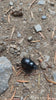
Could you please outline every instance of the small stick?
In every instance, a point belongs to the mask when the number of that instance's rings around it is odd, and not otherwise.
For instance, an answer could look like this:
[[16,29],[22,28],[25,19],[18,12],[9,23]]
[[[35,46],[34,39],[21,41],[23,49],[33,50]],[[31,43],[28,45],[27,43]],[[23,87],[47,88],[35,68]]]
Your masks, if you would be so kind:
[[[14,31],[15,31],[15,25],[12,29],[12,34],[11,32],[10,41],[12,39]],[[9,46],[7,52],[8,53],[9,53],[10,45]]]
[[17,80],[17,82],[24,83],[28,83],[30,81],[24,80]]
[[56,63],[56,50],[55,52],[54,63],[55,65]]
[[34,40],[36,41],[32,41],[30,42],[37,43],[35,42],[40,42],[40,40]]
[[29,8],[31,8],[33,4],[34,4],[36,0],[33,0],[32,3],[31,3]]
[[9,100],[13,100],[14,97],[16,92],[16,88],[12,96]]
[[11,34],[10,39],[12,39],[14,31],[15,31],[15,25],[12,29],[12,33]]
[[11,89],[11,93],[13,90],[14,86],[12,84]]
[[28,95],[22,100],[26,100],[29,95]]
[[17,73],[14,66],[12,66],[13,71],[17,74]]
[[20,75],[23,71],[20,69],[19,70],[16,75],[16,76]]
[[51,39],[53,39],[54,35],[54,30],[52,33]]
[[40,73],[38,76],[38,86],[40,86]]
[[7,14],[15,7],[10,7],[6,12],[5,14]]
[[45,73],[44,73],[46,80],[50,83],[56,84],[56,82],[48,79],[48,78]]
[[47,100],[50,100],[49,94],[48,93]]
[[55,26],[52,33],[51,39],[53,39],[54,35],[54,30],[55,32],[56,28]]
[[8,23],[10,23],[10,13],[8,16]]
[[32,19],[34,19],[33,12],[31,10],[31,15]]
[[45,37],[40,31],[39,33],[44,40],[45,38]]
[[44,61],[44,58],[42,54],[40,54],[42,53],[37,50],[35,50],[41,57]]

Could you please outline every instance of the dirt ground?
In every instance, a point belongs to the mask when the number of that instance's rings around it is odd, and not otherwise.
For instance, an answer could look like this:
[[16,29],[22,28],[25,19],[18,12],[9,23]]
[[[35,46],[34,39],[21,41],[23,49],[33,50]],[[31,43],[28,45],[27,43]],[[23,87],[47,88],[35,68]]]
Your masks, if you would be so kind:
[[[15,10],[16,9],[22,8],[23,12],[23,17],[17,17],[9,16],[10,22],[8,20],[8,15],[11,13],[6,14],[7,10],[10,9],[9,2],[10,4],[10,0],[0,0],[0,42],[2,41],[4,42],[6,46],[6,50],[2,51],[0,54],[0,56],[5,56],[11,61],[12,65],[16,68],[17,63],[20,63],[21,60],[24,53],[25,53],[29,56],[30,54],[31,59],[37,64],[39,56],[40,58],[41,56],[35,51],[37,50],[42,53],[43,57],[44,55],[48,55],[50,58],[47,63],[51,65],[49,66],[55,66],[51,68],[46,68],[48,69],[44,70],[40,68],[34,73],[29,76],[24,77],[24,74],[26,73],[23,73],[18,76],[16,76],[16,74],[13,70],[13,75],[11,77],[9,81],[9,88],[0,96],[0,100],[8,100],[13,94],[16,88],[16,93],[14,97],[17,98],[21,99],[19,100],[24,100],[25,97],[28,96],[26,99],[27,100],[50,100],[46,98],[48,98],[48,93],[50,97],[55,98],[56,96],[56,85],[53,84],[48,82],[45,78],[43,71],[46,73],[49,79],[53,80],[52,75],[52,73],[55,69],[56,71],[56,65],[54,64],[54,60],[56,48],[56,31],[54,31],[54,29],[56,26],[56,17],[55,13],[54,15],[49,12],[48,9],[51,9],[52,11],[56,11],[56,0],[53,0],[54,4],[54,6],[52,6],[49,2],[48,4],[48,0],[47,1],[44,5],[38,5],[37,3],[38,1],[36,0],[34,4],[33,4],[31,8],[29,8],[30,4],[34,0],[18,0],[14,2],[14,0],[11,0],[15,3],[13,5]],[[20,52],[19,50],[18,55],[16,52],[15,54],[10,52],[11,51],[7,48],[12,44],[13,45],[15,45],[20,48]],[[34,25],[38,25],[36,24],[40,24],[42,28],[42,32],[40,32],[44,35],[45,39],[38,33],[36,33],[34,29]],[[33,40],[40,40],[40,42],[32,43],[27,41],[29,36],[32,36]],[[28,83],[18,83],[17,80],[27,80],[30,82]],[[15,30],[13,34],[12,40],[10,40],[11,35],[12,31],[12,29],[15,25]],[[44,20],[41,19],[42,15],[46,15],[47,18]],[[17,37],[17,33],[18,31],[21,35],[21,37],[19,38]],[[53,39],[51,39],[52,37],[53,31],[54,33]],[[39,11],[39,8],[43,9],[41,10],[43,11]],[[52,99],[55,100],[56,100],[56,99]],[[18,71],[17,69],[16,71]],[[11,90],[12,88],[12,92]]]

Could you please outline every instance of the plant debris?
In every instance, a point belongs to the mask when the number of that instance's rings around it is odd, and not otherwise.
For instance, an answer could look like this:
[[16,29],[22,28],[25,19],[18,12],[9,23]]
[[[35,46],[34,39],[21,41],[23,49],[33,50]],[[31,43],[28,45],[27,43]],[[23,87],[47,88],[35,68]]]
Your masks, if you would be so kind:
[[52,80],[49,80],[45,73],[44,73],[46,80],[50,83],[56,84],[56,82]]
[[17,10],[11,12],[11,15],[15,17],[23,17],[23,12],[21,8],[18,12]]
[[30,81],[24,80],[17,80],[17,82],[24,83],[28,83]]

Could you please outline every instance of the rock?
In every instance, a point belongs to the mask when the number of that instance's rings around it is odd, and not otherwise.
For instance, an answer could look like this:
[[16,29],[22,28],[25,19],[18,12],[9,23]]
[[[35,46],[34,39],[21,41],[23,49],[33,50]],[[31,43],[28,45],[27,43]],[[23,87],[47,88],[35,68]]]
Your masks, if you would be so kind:
[[53,71],[52,74],[54,80],[56,83],[56,71]]
[[21,35],[18,31],[17,33],[17,37],[20,38],[21,36]]
[[46,15],[44,15],[40,18],[43,20],[45,20],[47,18]]
[[28,39],[28,41],[31,41],[32,40],[32,36],[29,36]]
[[38,24],[34,26],[35,31],[38,32],[42,31],[42,28],[40,24]]
[[38,3],[40,5],[44,5],[45,4],[45,0],[39,0]]
[[40,63],[40,67],[43,69],[46,69],[48,65],[43,61]]
[[44,61],[47,62],[49,61],[50,57],[51,56],[45,55],[44,56]]
[[9,4],[11,6],[13,6],[13,2],[11,0]]
[[9,87],[8,82],[12,73],[12,66],[11,62],[7,59],[8,58],[3,56],[1,57],[0,58],[0,95]]

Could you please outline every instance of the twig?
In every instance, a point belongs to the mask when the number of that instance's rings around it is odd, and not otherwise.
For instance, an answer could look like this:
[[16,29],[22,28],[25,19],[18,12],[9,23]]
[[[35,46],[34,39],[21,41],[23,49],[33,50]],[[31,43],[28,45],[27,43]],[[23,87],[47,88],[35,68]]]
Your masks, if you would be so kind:
[[10,23],[10,13],[8,16],[8,23]]
[[12,29],[12,33],[11,34],[10,39],[12,39],[14,31],[15,31],[15,25]]
[[[11,32],[10,41],[12,39],[14,31],[15,31],[15,25],[12,29],[12,34]],[[9,46],[7,52],[8,53],[9,53],[10,45]]]
[[30,81],[24,80],[17,80],[17,82],[24,83],[28,83]]
[[16,75],[16,76],[20,75],[23,71],[24,70],[19,69],[19,70]]
[[29,95],[28,95],[22,100],[26,100]]
[[11,93],[13,90],[14,86],[12,84],[11,89]]
[[45,38],[45,37],[40,31],[39,33],[44,40]]
[[12,96],[9,100],[13,100],[14,97],[16,92],[16,88]]
[[56,82],[48,79],[48,78],[45,73],[44,73],[46,80],[50,83],[56,84]]
[[5,14],[7,14],[15,7],[10,7],[6,12]]
[[38,76],[38,86],[40,86],[40,73]]
[[54,35],[54,31],[56,30],[56,26],[55,26],[52,33],[51,39],[53,39]]
[[54,63],[55,65],[56,63],[56,50],[55,52]]
[[35,50],[41,57],[44,61],[44,58],[42,54],[42,53],[37,50]]
[[33,4],[34,4],[36,0],[33,0],[32,3],[31,3],[29,8],[31,8]]
[[35,42],[40,42],[40,40],[34,40],[36,41],[32,41],[30,42],[37,43]]
[[14,66],[12,66],[13,71],[17,74],[17,73]]
[[34,19],[33,12],[31,10],[31,15],[32,19]]

